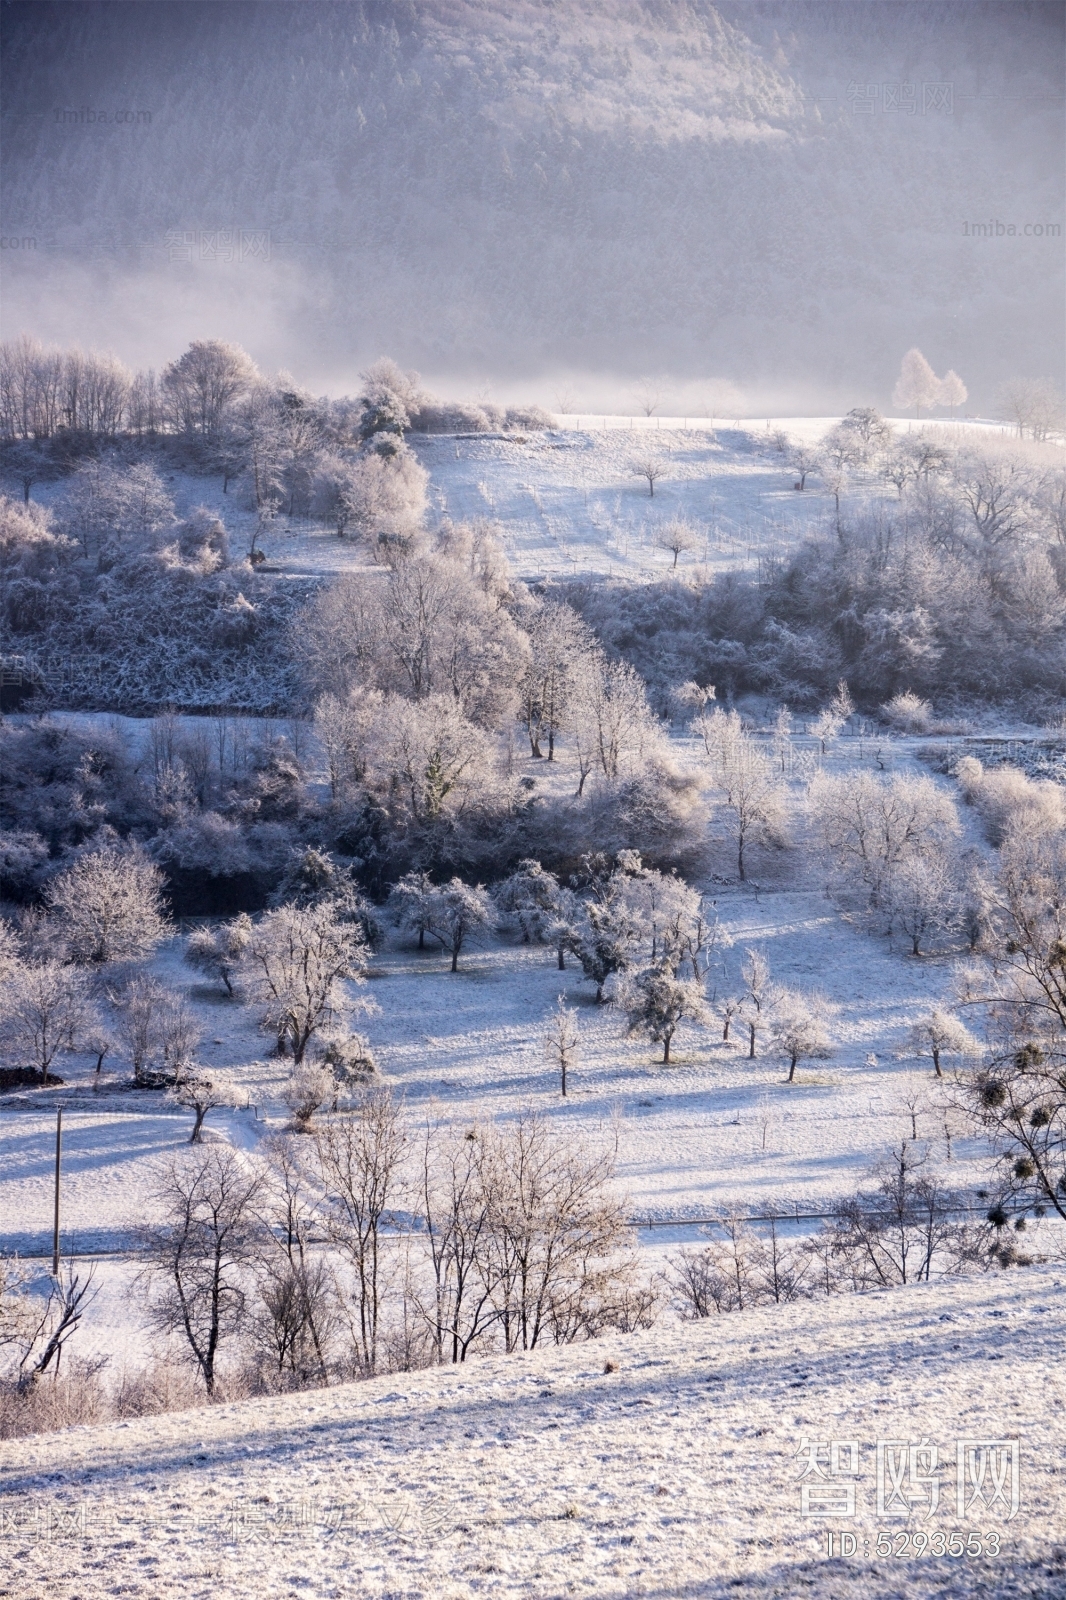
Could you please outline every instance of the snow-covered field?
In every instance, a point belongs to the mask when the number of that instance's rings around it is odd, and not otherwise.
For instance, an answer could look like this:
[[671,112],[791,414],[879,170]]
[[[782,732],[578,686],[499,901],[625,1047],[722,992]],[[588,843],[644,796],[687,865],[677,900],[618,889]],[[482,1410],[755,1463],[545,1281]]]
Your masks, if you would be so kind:
[[[321,1600],[440,1600],[587,1595],[602,1600],[706,1600],[720,1596],[821,1600],[1052,1599],[1066,1593],[1066,1421],[1066,1284],[1061,1268],[1032,1270],[744,1313],[695,1324],[260,1401],[72,1431],[0,1446],[0,1595],[15,1600],[97,1600],[114,1595],[220,1600],[301,1596]],[[817,1515],[825,1494],[844,1515]],[[894,1485],[912,1506],[902,1515]]]
[[[834,417],[793,417],[760,419],[558,416],[555,431],[522,435],[410,435],[409,443],[430,475],[430,521],[495,520],[517,576],[524,580],[600,575],[647,581],[670,575],[674,557],[655,543],[656,530],[678,516],[692,523],[699,534],[695,548],[680,555],[678,571],[757,570],[760,560],[784,554],[829,517],[834,502],[813,474],[802,494],[794,490],[795,475],[771,440],[777,432],[813,446],[841,419]],[[329,577],[367,563],[363,549],[310,518],[280,518],[257,540],[270,569],[293,579]],[[256,521],[235,490],[223,495],[221,479],[177,472],[164,474],[180,516],[201,504],[224,517],[236,556],[248,545]],[[889,418],[898,435],[920,426],[947,437],[1011,445],[1007,425],[973,419],[931,423]],[[854,480],[852,494],[894,498],[895,490],[871,474]],[[63,483],[35,486],[34,498],[49,505],[62,497]],[[662,468],[651,495],[639,468],[650,457]]]

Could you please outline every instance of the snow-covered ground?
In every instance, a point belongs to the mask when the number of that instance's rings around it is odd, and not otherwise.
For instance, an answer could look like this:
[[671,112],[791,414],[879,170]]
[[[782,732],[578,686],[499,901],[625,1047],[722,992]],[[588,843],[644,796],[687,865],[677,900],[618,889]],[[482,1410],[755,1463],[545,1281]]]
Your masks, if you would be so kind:
[[0,1446],[0,1595],[16,1600],[98,1600],[115,1595],[220,1600],[300,1596],[318,1600],[472,1600],[488,1597],[702,1600],[728,1596],[820,1600],[1053,1599],[1066,1593],[1066,1420],[1066,1276],[1050,1267],[730,1315],[692,1325],[372,1380],[366,1383],[33,1438]]
[[[793,488],[796,476],[772,441],[776,433],[813,446],[839,421],[839,417],[793,417],[761,419],[558,416],[555,430],[521,435],[411,435],[408,441],[430,476],[430,522],[488,519],[498,522],[506,552],[521,580],[603,575],[646,581],[670,575],[674,555],[656,545],[656,532],[664,522],[683,516],[699,534],[694,548],[681,554],[677,570],[707,575],[728,570],[757,570],[760,561],[784,554],[829,517],[833,503],[814,473],[801,493]],[[328,577],[366,564],[366,551],[312,519],[280,517],[257,541],[269,569],[294,580]],[[164,474],[180,515],[201,504],[218,513],[226,523],[235,556],[248,549],[256,519],[234,487],[224,495],[221,479],[176,472]],[[1007,425],[973,419],[926,422],[890,418],[898,435],[930,426],[944,437],[1011,444]],[[848,494],[895,498],[895,490],[872,474],[858,474]],[[34,498],[51,505],[62,497],[63,483],[34,487]],[[639,468],[651,457],[662,470],[651,495]]]

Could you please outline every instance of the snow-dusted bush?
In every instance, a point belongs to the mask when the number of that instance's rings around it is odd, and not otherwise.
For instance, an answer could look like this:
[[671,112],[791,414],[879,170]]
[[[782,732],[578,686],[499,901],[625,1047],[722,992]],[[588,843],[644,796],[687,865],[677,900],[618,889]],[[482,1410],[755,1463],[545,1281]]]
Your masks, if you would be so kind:
[[288,1082],[283,1091],[283,1099],[291,1113],[293,1130],[300,1132],[307,1132],[316,1113],[325,1107],[334,1105],[341,1091],[341,1085],[328,1062],[308,1059],[295,1066]]
[[1007,766],[986,770],[976,757],[964,757],[955,767],[954,772],[967,801],[979,811],[990,841],[999,846],[1011,833],[1033,838],[1066,830],[1066,793],[1061,785],[1047,780],[1034,780],[1018,769]]
[[932,709],[928,701],[908,691],[902,691],[881,707],[883,713],[892,726],[907,734],[923,734],[929,731],[932,720]]

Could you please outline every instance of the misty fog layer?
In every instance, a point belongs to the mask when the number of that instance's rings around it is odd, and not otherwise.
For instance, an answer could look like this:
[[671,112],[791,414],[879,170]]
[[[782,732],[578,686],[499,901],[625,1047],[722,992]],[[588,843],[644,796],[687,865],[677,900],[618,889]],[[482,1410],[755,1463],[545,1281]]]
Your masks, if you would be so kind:
[[360,364],[386,350],[437,380],[531,386],[543,400],[559,375],[670,373],[691,400],[732,383],[763,404],[885,402],[902,350],[919,343],[936,368],[964,368],[977,409],[1011,373],[1060,375],[1062,341],[1062,9],[1042,4],[713,5],[604,0],[554,6],[526,0],[433,0],[426,4],[5,5],[4,331],[109,346],[134,363],[158,362],[190,336],[238,338],[263,366],[287,366],[323,388],[348,385]]

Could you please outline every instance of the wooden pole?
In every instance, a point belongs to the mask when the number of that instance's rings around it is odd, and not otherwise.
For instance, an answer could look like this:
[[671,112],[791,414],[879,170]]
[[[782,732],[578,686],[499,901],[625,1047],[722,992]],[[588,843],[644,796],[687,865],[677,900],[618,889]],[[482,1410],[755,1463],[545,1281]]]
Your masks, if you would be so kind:
[[59,1278],[60,1233],[60,1179],[62,1136],[62,1108],[57,1108],[54,1204],[53,1253],[53,1276]]

